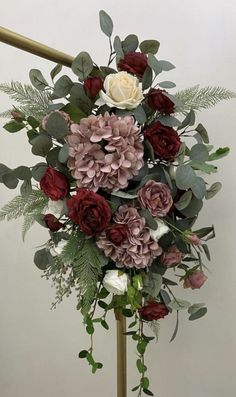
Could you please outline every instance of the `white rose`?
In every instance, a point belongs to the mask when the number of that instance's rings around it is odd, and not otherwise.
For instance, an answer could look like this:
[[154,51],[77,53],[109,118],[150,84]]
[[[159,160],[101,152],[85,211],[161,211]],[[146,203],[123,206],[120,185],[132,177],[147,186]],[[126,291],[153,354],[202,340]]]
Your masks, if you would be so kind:
[[143,94],[141,89],[139,85],[139,80],[135,77],[128,73],[124,71],[113,74],[109,74],[105,79],[104,84],[105,93],[102,89],[99,93],[101,101],[106,104],[110,107],[116,107],[122,109],[133,109],[137,107],[143,99]]
[[60,217],[64,211],[64,202],[65,201],[61,200],[56,201],[49,199],[48,204],[46,209],[46,213],[49,213],[55,216],[56,217]]
[[157,228],[156,230],[150,229],[150,234],[152,239],[157,242],[162,236],[169,232],[170,229],[169,228],[163,221],[159,220],[157,222]]
[[65,246],[67,245],[68,241],[69,240],[63,240],[63,239],[59,241],[57,245],[54,245],[54,246],[50,248],[50,252],[52,256],[56,256],[61,254]]
[[127,274],[122,272],[118,270],[108,270],[103,280],[103,284],[107,291],[116,295],[125,295],[123,294],[127,291],[128,283],[128,278]]

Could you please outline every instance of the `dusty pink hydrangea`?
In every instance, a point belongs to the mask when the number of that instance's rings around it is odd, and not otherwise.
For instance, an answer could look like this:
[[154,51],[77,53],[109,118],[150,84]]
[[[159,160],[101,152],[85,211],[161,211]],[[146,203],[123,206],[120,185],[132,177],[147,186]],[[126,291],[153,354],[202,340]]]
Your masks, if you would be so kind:
[[46,115],[42,120],[42,126],[45,131],[47,123],[47,122],[51,114],[57,112],[55,113],[59,113],[63,118],[66,122],[68,126],[68,130],[69,129],[71,122],[70,116],[65,112],[63,111],[56,110],[54,111],[53,111]]
[[169,211],[173,204],[173,201],[169,187],[166,184],[152,180],[150,180],[139,190],[138,197],[141,207],[148,209],[154,218],[160,217],[164,217]]
[[151,265],[152,261],[158,256],[161,255],[162,251],[161,247],[151,238],[149,229],[146,226],[146,222],[144,218],[140,216],[136,208],[130,207],[127,205],[121,205],[114,216],[114,221],[118,224],[125,224],[127,227],[127,235],[125,240],[118,246],[110,241],[106,232],[102,233],[97,240],[98,247],[103,250],[105,256],[111,258],[116,263],[117,267],[140,268],[144,268]]
[[97,191],[99,187],[107,191],[115,191],[126,188],[130,179],[137,175],[143,164],[143,155],[144,151],[140,131],[132,116],[118,117],[114,114],[110,115],[107,111],[104,116],[102,115],[97,116],[91,115],[87,118],[82,119],[79,124],[72,124],[68,135],[69,155],[68,166],[77,182],[77,186],[92,189],[90,190]]

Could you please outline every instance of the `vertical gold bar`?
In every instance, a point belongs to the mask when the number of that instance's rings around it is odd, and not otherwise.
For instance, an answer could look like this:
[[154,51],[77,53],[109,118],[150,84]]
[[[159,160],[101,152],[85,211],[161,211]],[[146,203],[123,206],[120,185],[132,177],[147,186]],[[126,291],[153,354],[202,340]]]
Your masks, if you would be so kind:
[[0,41],[25,51],[41,57],[66,66],[71,67],[74,58],[71,56],[59,51],[45,45],[9,30],[0,26]]
[[126,337],[127,336],[123,334],[126,332],[126,318],[122,315],[120,315],[117,319],[117,397],[127,397],[127,356]]

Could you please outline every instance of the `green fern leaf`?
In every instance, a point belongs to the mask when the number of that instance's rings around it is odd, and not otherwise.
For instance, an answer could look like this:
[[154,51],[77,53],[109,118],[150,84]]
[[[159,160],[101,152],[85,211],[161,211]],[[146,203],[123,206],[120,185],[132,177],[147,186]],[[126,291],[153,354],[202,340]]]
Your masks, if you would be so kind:
[[175,97],[180,104],[177,112],[185,114],[191,110],[197,110],[206,109],[214,106],[218,103],[224,100],[228,100],[236,97],[236,93],[226,89],[222,87],[209,87],[209,86],[201,88],[197,84],[196,86],[180,91],[175,94]]
[[81,301],[81,312],[85,317],[89,311],[96,292],[98,279],[102,272],[101,268],[107,264],[108,260],[104,255],[101,250],[97,247],[95,243],[92,239],[87,239],[89,240],[85,240],[82,246],[78,252],[76,260],[73,265],[73,268],[78,281],[82,298]]

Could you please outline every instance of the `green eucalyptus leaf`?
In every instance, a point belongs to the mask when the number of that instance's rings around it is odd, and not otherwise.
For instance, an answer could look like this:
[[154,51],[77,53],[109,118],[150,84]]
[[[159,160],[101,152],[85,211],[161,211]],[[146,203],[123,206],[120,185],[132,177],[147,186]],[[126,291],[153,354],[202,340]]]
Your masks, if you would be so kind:
[[196,198],[200,200],[204,198],[206,193],[206,184],[203,178],[199,177],[196,177],[195,181],[192,187],[191,188],[193,193]]
[[203,204],[202,200],[200,200],[193,196],[190,203],[187,207],[182,210],[181,211],[182,214],[188,218],[196,217],[195,216],[199,213],[202,208]]
[[25,166],[20,166],[15,169],[14,169],[13,173],[14,172],[15,177],[21,180],[30,180],[32,176],[32,174],[30,168]]
[[148,56],[148,63],[149,67],[153,70],[155,75],[161,74],[162,70],[161,66],[159,62],[153,54],[149,53]]
[[153,217],[148,209],[143,209],[139,211],[139,214],[143,217],[145,218],[147,226],[153,230],[156,230],[158,226],[157,223]]
[[174,299],[168,304],[168,308],[169,307],[173,310],[184,310],[188,309],[191,305],[191,303],[185,300],[178,299]]
[[177,311],[176,325],[172,336],[170,340],[171,343],[176,337],[178,332],[179,324],[179,311]]
[[29,77],[31,82],[34,87],[40,91],[44,91],[47,86],[48,88],[48,84],[47,82],[43,76],[40,70],[36,69],[31,69],[29,73]]
[[119,60],[123,58],[124,56],[124,52],[122,47],[122,43],[120,38],[119,36],[115,36],[113,45],[114,47],[114,49],[116,53],[117,60]]
[[19,180],[15,177],[14,172],[15,171],[10,171],[8,172],[3,174],[1,179],[5,186],[10,189],[15,189],[17,187]]
[[51,71],[50,74],[52,81],[53,81],[56,76],[60,73],[62,69],[62,65],[61,64],[57,64]]
[[188,309],[188,313],[191,314],[195,313],[196,312],[201,308],[205,306],[205,303],[198,303],[191,305]]
[[209,153],[206,146],[203,144],[199,143],[195,145],[191,148],[190,154],[190,158],[191,160],[199,162],[203,162],[208,161],[209,157]]
[[0,183],[4,182],[3,181],[2,179],[3,175],[9,173],[7,172],[12,172],[10,171],[12,170],[5,165],[1,163],[0,164]]
[[31,180],[27,179],[26,179],[21,186],[20,191],[22,196],[25,197],[29,196],[32,192],[32,187]]
[[130,194],[123,191],[115,191],[111,193],[112,196],[121,197],[119,198],[129,199],[129,200],[137,198],[137,194]]
[[129,34],[122,42],[122,48],[125,54],[126,53],[131,52],[136,50],[139,44],[138,37],[136,35],[132,34]]
[[78,83],[75,83],[72,88],[70,94],[70,102],[75,106],[81,110],[86,116],[91,114],[93,107],[93,102],[87,96],[85,93],[83,85]]
[[162,71],[169,71],[175,68],[175,66],[171,63],[168,61],[162,60],[160,60],[158,61]]
[[207,308],[205,307],[203,307],[201,308],[197,311],[193,313],[189,316],[189,320],[192,320],[190,321],[198,319],[202,317],[207,313]]
[[154,396],[154,394],[152,393],[153,392],[148,389],[145,389],[144,387],[143,392],[143,393],[150,396]]
[[169,89],[176,87],[176,84],[170,81],[163,81],[157,84],[162,88]]
[[210,251],[207,244],[202,244],[202,247],[206,256],[209,261],[211,261],[211,258]]
[[66,136],[68,132],[68,127],[67,123],[59,112],[55,112],[51,114],[50,114],[46,124],[46,130],[48,133],[48,134],[57,139],[60,139]]
[[61,109],[69,115],[71,120],[76,123],[80,122],[81,119],[86,117],[86,114],[76,106],[70,103],[67,104]]
[[61,148],[59,152],[58,159],[61,163],[66,163],[68,159],[69,155],[69,146],[66,142],[66,144],[64,144],[62,148]]
[[190,164],[193,169],[199,170],[203,172],[209,174],[218,172],[217,171],[217,167],[214,165],[209,164],[197,161],[194,160],[193,162],[192,160]]
[[199,123],[195,130],[198,132],[202,139],[204,143],[209,143],[209,139],[208,134],[204,126],[200,123],[200,125]]
[[25,127],[24,123],[16,121],[17,120],[12,120],[10,121],[3,126],[3,128],[7,131],[11,133],[13,133],[17,132],[21,130]]
[[176,171],[176,184],[179,189],[184,190],[188,189],[192,187],[195,181],[196,177],[196,175],[193,169],[188,165],[179,165],[179,166]]
[[39,182],[45,173],[48,166],[46,163],[39,163],[34,166],[33,165],[32,171],[32,175],[35,180]]
[[185,118],[182,122],[178,129],[182,129],[188,126],[190,126],[194,125],[195,121],[195,112],[191,109],[189,113],[187,114]]
[[207,200],[212,198],[213,197],[221,190],[222,186],[223,185],[219,182],[216,182],[212,184],[209,189],[207,189],[205,197]]
[[147,54],[150,53],[155,54],[157,53],[160,46],[160,43],[156,40],[145,40],[140,43],[139,47],[141,51],[142,52]]
[[68,76],[64,75],[57,80],[54,86],[54,93],[58,99],[59,98],[66,97],[70,92],[73,86],[73,82],[72,81]]
[[147,118],[146,114],[142,106],[143,105],[139,105],[136,109],[133,110],[133,114],[135,118],[139,124],[144,124],[146,122]]
[[53,147],[47,154],[46,159],[47,163],[52,167],[59,167],[58,159],[60,150],[60,147]]
[[99,14],[100,26],[102,31],[106,36],[111,37],[113,30],[113,22],[111,18],[104,10],[100,10]]
[[40,126],[40,122],[33,117],[32,116],[28,116],[30,117],[27,117],[27,121],[30,126],[34,129],[38,128]]
[[163,281],[162,276],[163,275],[156,273],[149,272],[145,275],[144,280],[143,290],[151,296],[151,297],[156,298],[158,295],[161,289]]
[[35,252],[34,258],[34,262],[37,267],[41,270],[45,270],[51,263],[52,259],[52,255],[50,253],[46,248],[44,248]]
[[84,81],[86,77],[88,77],[91,72],[92,72],[93,68],[93,62],[90,56],[87,52],[80,52],[74,59],[72,63],[72,71],[79,77],[80,81]]
[[157,120],[161,122],[162,125],[170,127],[176,127],[180,126],[181,123],[176,117],[172,116],[159,116]]
[[149,88],[152,84],[152,80],[153,76],[152,69],[149,65],[145,70],[142,80],[142,89],[145,90]]
[[47,134],[42,133],[40,134],[31,140],[32,148],[32,153],[35,155],[45,157],[49,151],[52,146],[52,141],[51,137]]
[[178,210],[182,210],[187,207],[190,203],[192,198],[192,191],[190,190],[188,191],[186,191],[175,204],[175,206]]

